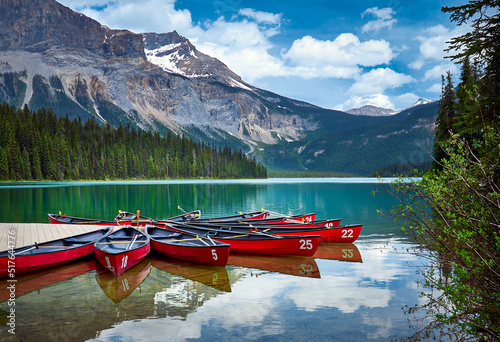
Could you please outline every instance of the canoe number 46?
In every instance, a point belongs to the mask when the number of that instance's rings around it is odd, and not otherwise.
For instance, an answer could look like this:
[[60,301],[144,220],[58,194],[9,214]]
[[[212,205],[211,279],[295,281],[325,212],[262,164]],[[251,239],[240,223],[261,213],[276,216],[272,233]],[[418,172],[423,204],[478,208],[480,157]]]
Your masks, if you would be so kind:
[[352,238],[353,236],[353,230],[351,229],[344,230],[346,229],[342,230],[342,238]]
[[215,260],[219,259],[218,258],[218,257],[216,253],[216,250],[214,249],[211,250],[214,261]]
[[311,244],[311,240],[300,239],[302,240],[299,241],[301,245],[300,248],[301,249],[312,249],[313,247],[312,242]]

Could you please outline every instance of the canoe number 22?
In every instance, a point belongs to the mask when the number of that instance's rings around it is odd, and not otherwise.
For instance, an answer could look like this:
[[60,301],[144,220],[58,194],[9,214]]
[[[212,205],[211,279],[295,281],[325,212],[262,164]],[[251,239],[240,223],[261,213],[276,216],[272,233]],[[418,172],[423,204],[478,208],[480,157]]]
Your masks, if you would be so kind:
[[347,229],[349,230],[342,230],[342,238],[352,238],[353,236],[353,230],[351,229]]

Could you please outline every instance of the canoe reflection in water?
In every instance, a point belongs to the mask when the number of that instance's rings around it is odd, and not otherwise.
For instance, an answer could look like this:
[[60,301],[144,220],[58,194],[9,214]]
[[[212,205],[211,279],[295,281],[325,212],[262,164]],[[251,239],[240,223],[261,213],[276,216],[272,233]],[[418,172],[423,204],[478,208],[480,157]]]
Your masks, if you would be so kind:
[[312,258],[335,260],[351,262],[362,262],[361,254],[356,245],[352,243],[321,243]]
[[313,257],[290,256],[280,255],[276,255],[234,254],[230,254],[228,261],[229,265],[251,268],[291,275],[303,277],[317,278],[321,278],[319,269]]
[[110,271],[98,262],[96,262],[96,280],[99,285],[108,298],[110,298],[113,302],[118,303],[130,295],[147,277],[150,271],[151,261],[149,257],[147,257],[136,265],[123,273],[117,276]]
[[[16,298],[31,292],[42,289],[46,287],[66,281],[70,279],[86,273],[96,268],[96,260],[92,257],[88,257],[83,260],[51,268],[16,276],[15,289]],[[0,302],[4,302],[10,298],[11,292],[7,286],[2,286],[0,289]]]
[[224,292],[231,292],[231,288],[228,274],[225,267],[199,264],[170,258],[157,254],[151,257],[152,263],[154,267],[162,271],[198,282]]

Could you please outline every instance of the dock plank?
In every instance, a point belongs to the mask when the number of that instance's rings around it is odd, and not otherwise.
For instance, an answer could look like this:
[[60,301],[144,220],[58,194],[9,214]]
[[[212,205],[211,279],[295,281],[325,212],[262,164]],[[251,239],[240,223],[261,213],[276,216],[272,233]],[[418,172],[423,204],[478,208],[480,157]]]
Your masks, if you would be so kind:
[[26,246],[26,241],[25,243],[26,237],[26,232],[24,227],[24,223],[20,223],[17,228],[17,232],[16,248],[24,246]]
[[[0,250],[7,250],[9,246],[8,247],[9,241],[9,237],[10,235],[11,244],[12,242],[16,243],[18,239],[17,228],[16,224],[6,223],[2,230],[1,228],[0,235]],[[13,233],[12,234],[9,232],[13,231]]]
[[[85,225],[60,225],[36,223],[0,223],[0,251],[4,251],[8,249],[8,245],[9,235],[11,240],[15,239],[15,244],[16,248],[31,245],[36,241],[38,243],[49,241],[80,234],[103,228],[99,226]],[[9,231],[13,231],[15,234],[9,234]]]

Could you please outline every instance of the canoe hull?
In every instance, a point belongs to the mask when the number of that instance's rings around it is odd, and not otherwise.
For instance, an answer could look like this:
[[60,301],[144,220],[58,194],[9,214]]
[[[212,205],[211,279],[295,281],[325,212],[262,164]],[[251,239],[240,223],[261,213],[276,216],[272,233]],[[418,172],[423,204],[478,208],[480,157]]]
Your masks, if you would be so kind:
[[152,250],[172,258],[191,262],[224,267],[227,263],[230,248],[229,245],[201,246],[185,246],[166,243],[151,240],[151,244]]
[[109,220],[104,220],[87,218],[83,218],[64,215],[58,214],[52,214],[48,213],[48,219],[50,224],[68,224],[91,225],[114,226],[144,226],[154,221],[151,218],[140,216],[138,223],[137,216],[133,214],[127,212],[123,212],[123,214],[119,214],[113,221]]
[[321,242],[338,243],[351,243],[355,241],[359,236],[363,225],[350,225],[348,226],[319,229],[309,228],[311,229],[297,229],[297,232],[289,231],[292,230],[288,228],[286,232],[280,232],[280,228],[274,228],[267,232],[280,236],[291,236],[308,234],[321,235]]
[[[94,242],[99,238],[107,235],[111,232],[111,228],[109,228],[65,238],[46,242],[38,244],[39,248],[32,246],[27,246],[14,250],[12,254],[11,251],[2,252],[0,255],[0,278],[22,274],[57,266],[85,257],[93,253],[95,249]],[[79,244],[72,247],[71,243],[63,242],[76,238],[83,240],[91,235],[96,237],[84,244]],[[23,250],[30,250],[23,255],[19,252]],[[47,246],[55,246],[59,248],[52,249]]]
[[149,244],[141,248],[123,252],[124,253],[113,254],[104,252],[100,250],[96,249],[95,253],[97,261],[106,268],[117,277],[129,269],[140,263],[147,255],[150,251],[150,246]]
[[216,224],[204,224],[192,223],[191,226],[211,230],[217,231],[221,233],[230,232],[242,234],[245,234],[253,232],[259,232],[281,236],[292,236],[315,235],[319,235],[321,238],[321,242],[340,243],[353,243],[359,236],[363,225],[348,225],[340,227],[332,226],[334,227],[325,226],[312,223],[293,225],[280,224],[264,226],[258,225],[226,224],[227,225]]
[[[148,236],[134,228],[130,227],[124,227],[95,243],[95,255],[98,262],[116,276],[120,275],[140,262],[148,255],[151,249],[150,240]],[[129,249],[127,248],[133,238],[133,235],[137,235],[136,243]],[[114,240],[115,237],[123,237],[119,240]]]
[[259,232],[247,232],[224,230],[217,230],[190,225],[171,223],[168,226],[169,229],[183,233],[195,234],[201,236],[210,237],[214,240],[225,243],[230,244],[230,252],[250,254],[283,255],[289,255],[312,256],[318,247],[321,237],[318,235],[310,235],[302,234],[302,236],[282,236],[278,237],[270,234]]
[[295,236],[283,237],[283,239],[277,239],[271,238],[263,240],[242,239],[222,238],[212,238],[215,240],[229,244],[231,253],[259,254],[272,255],[288,255],[311,256],[316,252],[320,242],[320,236],[316,235],[311,235],[309,236]]
[[54,214],[48,214],[48,220],[50,224],[82,224],[99,225],[112,226],[116,226],[119,224],[115,221],[107,221],[103,220],[93,219],[80,218],[62,215]]
[[[15,275],[23,274],[61,265],[85,257],[94,252],[94,247],[91,245],[78,248],[74,250],[70,250],[57,253],[57,255],[48,255],[22,256],[15,256],[13,262]],[[0,279],[9,276],[9,268],[8,257],[0,259]]]

